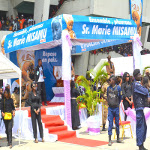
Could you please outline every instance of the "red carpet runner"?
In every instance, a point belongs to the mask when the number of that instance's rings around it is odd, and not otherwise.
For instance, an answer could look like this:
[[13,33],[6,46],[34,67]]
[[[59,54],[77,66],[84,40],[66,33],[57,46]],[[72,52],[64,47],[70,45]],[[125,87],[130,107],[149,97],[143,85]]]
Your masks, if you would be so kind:
[[[45,107],[42,107],[41,109],[41,113],[42,121],[45,125],[45,128],[48,128],[49,133],[52,134],[56,134],[58,137],[58,141],[74,144],[82,145],[85,146],[94,147],[104,145],[109,143],[107,142],[99,141],[87,139],[79,138],[76,137],[76,131],[68,131],[68,130],[67,126],[64,125],[64,121],[62,120],[61,119],[59,115],[46,115],[46,111]],[[28,110],[29,117],[31,117],[30,110]]]

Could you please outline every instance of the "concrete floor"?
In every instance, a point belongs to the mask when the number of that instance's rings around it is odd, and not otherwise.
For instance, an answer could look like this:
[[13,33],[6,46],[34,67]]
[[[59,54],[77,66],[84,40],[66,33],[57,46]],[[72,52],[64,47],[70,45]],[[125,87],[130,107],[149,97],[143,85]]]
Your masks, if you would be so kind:
[[[107,145],[96,147],[90,147],[77,145],[60,142],[55,142],[53,143],[47,142],[41,143],[43,142],[35,143],[32,141],[26,141],[22,140],[21,143],[21,145],[18,145],[18,141],[17,139],[13,139],[13,146],[12,150],[138,150],[138,148],[136,145],[136,140],[131,138],[132,137],[125,137],[123,141],[124,142],[120,144],[116,143],[116,140],[113,140],[114,143],[113,144],[111,147]],[[83,128],[78,131],[79,133],[79,137],[84,138],[91,139],[95,140],[108,141],[108,133],[107,131],[103,132],[101,132],[101,134],[93,136],[89,135],[86,132],[86,128]],[[0,145],[2,146],[0,149],[1,150],[7,150],[10,148],[5,145],[7,145],[6,138],[2,138],[1,140],[0,138]],[[145,146],[145,147],[150,150],[150,137],[146,139]]]

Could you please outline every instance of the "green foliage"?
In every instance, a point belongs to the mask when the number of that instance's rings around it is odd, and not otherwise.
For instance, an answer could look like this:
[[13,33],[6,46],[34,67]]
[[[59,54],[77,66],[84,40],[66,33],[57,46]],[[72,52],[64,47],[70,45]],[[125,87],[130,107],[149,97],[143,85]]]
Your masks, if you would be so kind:
[[97,104],[102,102],[103,100],[104,99],[100,99],[100,97],[101,91],[97,92],[98,91],[93,91],[93,87],[95,84],[96,83],[97,85],[99,81],[101,85],[105,82],[106,82],[108,74],[106,72],[103,68],[108,65],[109,65],[108,62],[104,62],[96,71],[92,69],[86,73],[88,74],[92,74],[94,77],[93,81],[89,81],[83,76],[79,76],[76,81],[76,82],[79,86],[83,86],[85,89],[85,94],[81,96],[79,96],[77,97],[77,101],[81,100],[79,99],[84,99],[84,102],[90,115],[92,115],[98,111],[97,108]]

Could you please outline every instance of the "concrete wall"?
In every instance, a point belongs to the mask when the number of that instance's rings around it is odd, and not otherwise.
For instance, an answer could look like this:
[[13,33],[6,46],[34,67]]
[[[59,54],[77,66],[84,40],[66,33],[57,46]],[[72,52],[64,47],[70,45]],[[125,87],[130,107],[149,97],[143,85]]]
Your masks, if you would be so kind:
[[[75,56],[75,64],[74,62],[75,74],[78,75],[82,75],[86,76],[86,74],[87,70],[94,69],[94,67],[98,64],[101,59],[103,59],[107,58],[108,54],[104,54],[100,53],[95,55],[88,52],[83,53],[81,54],[83,55]],[[110,52],[109,55],[111,55],[112,58],[123,57],[123,56],[115,52]]]
[[106,16],[119,18],[123,18],[128,19],[130,18],[129,13],[130,13],[129,8],[130,8],[129,5],[129,0],[94,0],[94,4],[93,13],[95,15]]
[[9,11],[8,9],[7,17],[8,15],[10,19],[11,15],[13,15],[13,19],[14,17],[15,19],[18,14],[17,10],[15,9],[14,8],[15,4],[15,0],[9,0],[8,3]]
[[39,22],[47,20],[49,16],[49,12],[50,2],[52,0],[37,0],[35,1],[34,12],[34,19],[36,23],[40,23]]
[[1,49],[1,41],[4,36],[9,34],[13,32],[11,31],[0,31],[0,51]]
[[[107,53],[101,54],[103,53],[101,53],[94,55],[95,54],[90,54],[89,59],[88,70],[92,69],[98,64],[101,59],[103,59],[107,58],[108,54]],[[111,55],[112,58],[123,57],[123,56],[113,51],[114,52],[110,52],[109,55]]]
[[67,14],[82,15],[89,15],[90,13],[91,0],[70,0],[72,1],[68,1],[64,2],[64,3],[61,8],[60,8],[56,14],[57,15],[63,14]]
[[150,14],[149,10],[150,6],[150,0],[143,0],[143,19],[142,17],[143,22],[145,22],[150,23]]
[[0,0],[0,10],[3,11],[8,11],[8,0]]
[[147,40],[146,36],[147,37],[148,36],[148,32],[149,26],[144,26],[146,27],[142,27],[141,37],[141,41],[144,46]]
[[[130,19],[130,9],[129,0],[72,0],[70,1],[66,1],[57,13],[57,15],[65,13],[69,14],[80,15],[92,15],[110,17],[128,19]],[[150,0],[143,0],[143,22],[145,22],[150,23],[150,15],[149,11],[150,5]]]
[[81,54],[83,55],[79,55],[75,57],[75,64],[74,62],[75,74],[78,75],[82,75],[86,76],[86,74],[88,67],[89,53],[90,52],[85,52],[83,53]]
[[142,31],[141,40],[144,47],[145,48],[150,49],[150,42],[147,42],[148,38],[148,37],[150,26],[144,26],[146,27],[142,27]]

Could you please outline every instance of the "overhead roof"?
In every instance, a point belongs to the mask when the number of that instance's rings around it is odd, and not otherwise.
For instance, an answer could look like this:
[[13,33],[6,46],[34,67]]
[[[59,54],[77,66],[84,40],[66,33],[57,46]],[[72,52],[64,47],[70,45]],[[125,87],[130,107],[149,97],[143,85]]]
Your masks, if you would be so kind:
[[0,79],[8,79],[15,78],[19,78],[21,74],[21,72],[20,68],[19,68],[10,61],[6,56],[1,53],[0,54]]

